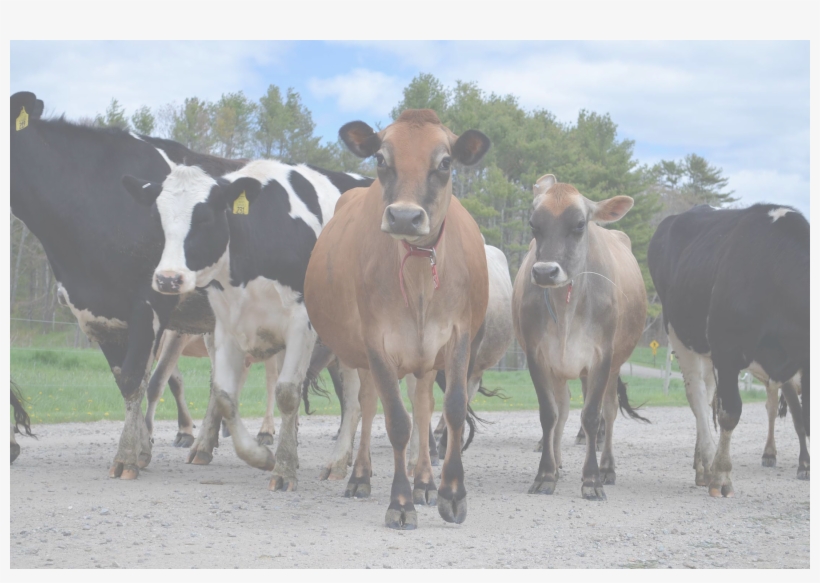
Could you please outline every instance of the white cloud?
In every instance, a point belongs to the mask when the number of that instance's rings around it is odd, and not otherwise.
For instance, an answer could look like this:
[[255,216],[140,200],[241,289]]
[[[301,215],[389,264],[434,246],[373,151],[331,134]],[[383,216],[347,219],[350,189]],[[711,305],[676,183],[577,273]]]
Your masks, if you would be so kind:
[[744,169],[726,174],[730,177],[730,188],[735,191],[734,197],[742,197],[743,205],[748,205],[760,202],[789,205],[799,209],[809,220],[809,181],[796,174],[786,174],[773,170],[752,170]]
[[319,99],[334,98],[338,109],[346,113],[365,113],[379,117],[386,117],[402,96],[402,89],[406,82],[398,77],[390,76],[380,72],[361,68],[357,68],[346,74],[340,75],[327,79],[312,78],[308,81],[308,86],[313,95]]
[[216,99],[224,92],[244,88],[252,97],[263,92],[267,84],[258,69],[276,62],[290,48],[287,43],[206,42],[198,41],[103,42],[99,41],[56,42],[11,42],[11,91],[31,90],[44,100],[47,112],[66,113],[72,118],[91,116],[105,110],[112,97],[116,97],[129,113],[141,105],[155,107],[194,96],[210,100]]

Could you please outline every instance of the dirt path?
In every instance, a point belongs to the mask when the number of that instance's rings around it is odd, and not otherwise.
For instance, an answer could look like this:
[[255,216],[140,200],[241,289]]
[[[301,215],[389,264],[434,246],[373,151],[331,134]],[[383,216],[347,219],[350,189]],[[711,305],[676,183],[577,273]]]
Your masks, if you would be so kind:
[[[552,497],[525,494],[536,472],[539,456],[531,450],[541,436],[536,411],[485,413],[495,424],[484,428],[464,456],[468,495],[468,520],[461,526],[443,523],[435,508],[419,508],[419,530],[395,532],[382,526],[391,484],[392,457],[381,416],[374,430],[372,498],[364,500],[343,499],[344,482],[318,482],[319,467],[330,452],[338,421],[333,417],[312,417],[301,420],[299,492],[288,494],[268,492],[268,475],[243,464],[225,439],[209,467],[184,465],[187,450],[173,449],[174,422],[158,422],[153,462],[135,483],[105,477],[122,423],[108,422],[38,426],[39,440],[21,439],[22,454],[11,468],[11,567],[36,567],[223,567],[372,567],[676,567],[809,567],[809,483],[795,479],[798,447],[790,419],[777,420],[778,468],[762,468],[760,461],[766,435],[765,408],[761,403],[746,406],[733,441],[735,499],[711,499],[704,489],[693,486],[694,419],[688,408],[648,408],[653,425],[647,426],[620,418],[616,424],[617,485],[607,487],[608,502],[594,503],[580,499],[580,475],[584,449],[572,443],[579,426],[579,411],[571,411],[564,442],[564,472]],[[247,425],[255,432],[261,420],[250,420]]]

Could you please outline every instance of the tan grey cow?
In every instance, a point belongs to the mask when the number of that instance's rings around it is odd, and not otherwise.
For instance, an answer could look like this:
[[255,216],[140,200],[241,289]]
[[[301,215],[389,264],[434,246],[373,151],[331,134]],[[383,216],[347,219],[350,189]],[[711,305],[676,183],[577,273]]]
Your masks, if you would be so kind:
[[[535,196],[530,223],[534,237],[515,280],[513,296],[513,322],[517,338],[526,353],[528,366],[538,398],[543,437],[543,447],[539,470],[529,493],[553,494],[561,465],[561,437],[569,410],[568,380],[581,378],[585,402],[581,416],[586,438],[586,457],[582,474],[582,497],[593,500],[605,499],[603,485],[615,483],[615,465],[612,447],[612,430],[618,406],[635,418],[642,418],[629,406],[625,386],[619,378],[619,368],[629,357],[641,336],[646,316],[646,293],[640,269],[632,253],[630,240],[624,233],[603,228],[597,223],[610,223],[622,218],[634,203],[629,196],[617,196],[597,203],[587,199],[573,186],[557,182],[552,174],[540,177],[532,189]],[[595,441],[603,408],[605,440],[599,468]]]

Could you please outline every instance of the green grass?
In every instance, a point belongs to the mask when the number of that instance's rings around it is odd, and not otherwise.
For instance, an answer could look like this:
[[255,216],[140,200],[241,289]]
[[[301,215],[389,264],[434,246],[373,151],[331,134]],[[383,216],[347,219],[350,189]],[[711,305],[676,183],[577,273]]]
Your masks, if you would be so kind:
[[[95,421],[101,419],[122,420],[124,413],[123,401],[102,353],[95,350],[61,350],[12,348],[11,353],[11,376],[19,386],[28,402],[27,407],[34,423],[53,423]],[[537,398],[528,371],[501,372],[489,370],[484,377],[484,385],[489,389],[499,389],[507,396],[505,400],[477,395],[472,407],[477,411],[533,410],[538,408]],[[194,420],[204,416],[209,394],[210,360],[184,357],[178,362],[185,386],[186,401]],[[663,395],[661,379],[622,377],[628,385],[630,402],[634,405],[659,406],[688,406],[682,382],[672,378],[668,395]],[[240,399],[240,414],[246,417],[260,417],[264,415],[266,403],[264,368],[260,362],[252,366]],[[319,415],[339,415],[339,407],[329,379],[324,372],[324,385],[332,395],[330,400],[317,396],[311,396],[311,408]],[[176,419],[176,407],[171,392],[167,390],[157,408],[157,419]],[[580,408],[582,404],[580,382],[573,381],[569,383],[571,394],[571,407]],[[638,347],[632,362],[651,366],[651,350]],[[744,402],[765,401],[765,392],[760,390],[741,391]],[[441,410],[442,393],[435,389],[436,409]]]

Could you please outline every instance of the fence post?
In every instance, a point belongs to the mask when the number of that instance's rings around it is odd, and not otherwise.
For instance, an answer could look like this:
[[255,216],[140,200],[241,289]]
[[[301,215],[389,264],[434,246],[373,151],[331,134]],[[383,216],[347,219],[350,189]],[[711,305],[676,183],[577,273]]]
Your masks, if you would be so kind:
[[668,392],[670,380],[671,372],[671,364],[672,352],[670,348],[670,344],[667,342],[666,356],[666,360],[663,378],[664,381],[663,386],[663,392],[665,396],[668,396]]

